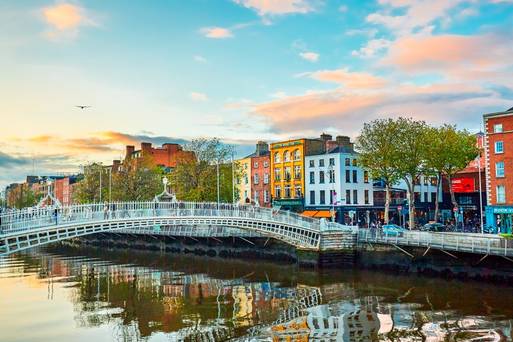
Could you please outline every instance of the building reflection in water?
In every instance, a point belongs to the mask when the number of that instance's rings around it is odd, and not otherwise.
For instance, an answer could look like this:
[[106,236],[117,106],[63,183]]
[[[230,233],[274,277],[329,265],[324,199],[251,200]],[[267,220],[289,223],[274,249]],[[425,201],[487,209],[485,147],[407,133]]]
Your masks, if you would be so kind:
[[424,304],[402,302],[410,291],[392,300],[378,295],[362,295],[356,282],[321,283],[317,286],[308,286],[292,282],[289,286],[267,279],[263,281],[250,280],[250,276],[213,277],[193,269],[187,274],[169,267],[145,266],[127,264],[117,259],[107,260],[91,257],[48,254],[38,252],[12,257],[10,269],[1,271],[11,274],[33,274],[25,278],[36,286],[47,286],[48,299],[52,300],[56,286],[64,287],[74,307],[74,319],[79,327],[111,326],[115,340],[136,341],[163,334],[166,340],[189,341],[222,341],[234,338],[247,341],[463,341],[475,338],[484,341],[500,341],[510,339],[511,329],[509,320],[493,320],[486,317],[459,314],[454,310],[428,310]]

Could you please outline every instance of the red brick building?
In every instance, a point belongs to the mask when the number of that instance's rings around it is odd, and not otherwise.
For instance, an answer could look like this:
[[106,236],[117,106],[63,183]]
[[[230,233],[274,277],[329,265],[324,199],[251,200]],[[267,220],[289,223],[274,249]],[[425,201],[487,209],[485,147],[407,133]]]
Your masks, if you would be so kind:
[[486,225],[494,231],[498,228],[503,232],[511,232],[513,212],[513,108],[503,112],[484,114],[485,142],[486,174],[487,206],[486,211]]
[[[162,147],[153,147],[151,143],[145,142],[141,142],[141,150],[135,150],[135,146],[131,145],[126,145],[126,158],[136,158],[151,157],[156,165],[166,168],[174,169],[180,161],[194,158],[194,152],[190,151],[184,151],[181,145],[173,143],[167,143],[162,145]],[[119,161],[115,160],[113,162],[113,169],[116,170],[120,163]]]
[[269,147],[267,143],[259,141],[256,146],[256,152],[249,156],[251,159],[251,195],[254,202],[258,201],[260,206],[271,207],[271,196],[270,189],[271,185],[270,178],[270,158]]

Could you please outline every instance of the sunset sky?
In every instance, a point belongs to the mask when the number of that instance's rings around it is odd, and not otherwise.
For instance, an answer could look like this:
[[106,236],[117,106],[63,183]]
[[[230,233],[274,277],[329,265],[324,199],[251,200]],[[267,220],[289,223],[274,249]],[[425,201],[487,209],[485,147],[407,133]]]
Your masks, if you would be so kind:
[[[260,138],[269,141],[300,136],[316,136],[322,132],[356,136],[364,121],[382,117],[409,116],[436,124],[447,122],[475,131],[480,129],[483,113],[504,110],[513,106],[513,1],[407,0],[354,1],[332,0],[237,0],[137,1],[33,1],[17,0],[0,2],[0,187],[23,179],[27,174],[77,170],[80,165],[92,160],[107,162],[122,155],[125,144],[143,140],[160,144],[167,141],[185,142],[195,137],[216,137],[238,145],[241,155]],[[91,105],[82,111],[75,105]]]

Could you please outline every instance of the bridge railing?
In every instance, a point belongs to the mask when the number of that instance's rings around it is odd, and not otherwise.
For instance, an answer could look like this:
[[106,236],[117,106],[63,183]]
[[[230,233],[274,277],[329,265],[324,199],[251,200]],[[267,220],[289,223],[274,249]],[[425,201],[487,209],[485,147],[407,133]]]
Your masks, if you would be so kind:
[[293,213],[282,211],[277,211],[270,208],[257,207],[250,205],[237,205],[222,203],[180,202],[116,202],[114,203],[97,203],[66,206],[60,208],[54,207],[39,208],[35,207],[16,210],[0,215],[0,235],[7,234],[56,225],[91,222],[120,219],[158,217],[232,217],[258,219],[297,226],[314,231],[320,231],[320,224],[318,220]]
[[399,233],[395,232],[385,232],[375,229],[361,229],[358,229],[358,242],[378,243],[408,246],[428,247],[450,251],[454,251],[505,256],[513,256],[513,240],[508,240],[496,235],[488,234],[464,233],[445,233],[418,231],[407,231]]

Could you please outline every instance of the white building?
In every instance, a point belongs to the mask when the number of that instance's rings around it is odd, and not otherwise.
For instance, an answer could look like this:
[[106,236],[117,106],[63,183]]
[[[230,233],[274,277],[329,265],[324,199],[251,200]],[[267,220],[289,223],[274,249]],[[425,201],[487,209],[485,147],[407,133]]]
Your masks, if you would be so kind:
[[368,172],[357,166],[356,161],[357,155],[351,146],[338,146],[331,150],[325,154],[305,156],[305,207],[313,207],[321,209],[325,206],[328,210],[331,206],[355,207],[373,206],[373,185]]

